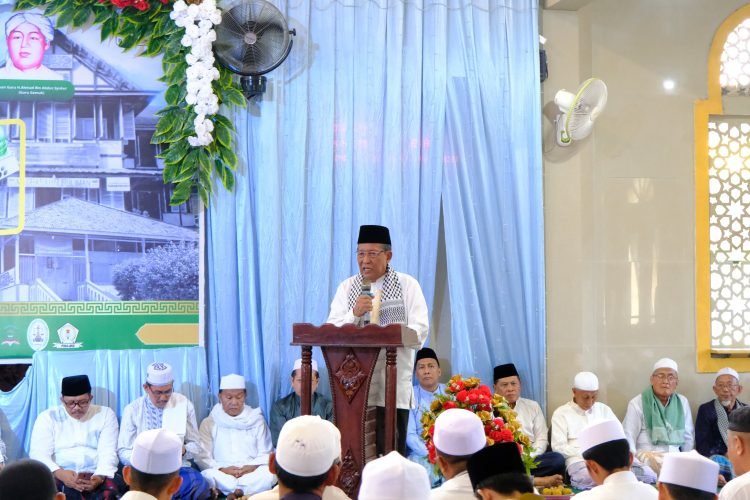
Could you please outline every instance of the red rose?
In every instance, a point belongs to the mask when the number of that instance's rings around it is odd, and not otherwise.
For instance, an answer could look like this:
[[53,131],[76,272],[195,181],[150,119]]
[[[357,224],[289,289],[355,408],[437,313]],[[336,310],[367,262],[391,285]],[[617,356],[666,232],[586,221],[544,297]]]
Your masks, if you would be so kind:
[[150,5],[147,1],[141,0],[135,0],[133,6],[140,11],[144,11],[148,9]]
[[500,437],[499,441],[504,442],[510,442],[514,441],[512,431],[506,428],[501,431],[500,432]]
[[494,430],[487,434],[489,438],[496,442],[500,442],[502,438],[502,436],[501,432]]
[[506,425],[505,424],[502,418],[498,417],[493,420],[493,422],[498,428],[502,428]]
[[428,428],[428,433],[431,437],[434,436],[434,425],[431,425],[429,429]]
[[485,394],[488,398],[491,398],[492,394],[492,393],[488,386],[484,385],[482,385],[478,387],[478,391],[481,393]]
[[457,408],[457,404],[455,402],[451,401],[445,401],[443,404],[443,408],[446,410],[450,409]]
[[464,390],[460,390],[456,395],[456,400],[462,403],[467,403],[468,401],[468,392]]
[[461,380],[455,380],[457,381],[453,381],[450,385],[453,390],[453,392],[458,392],[464,390],[465,386],[464,382]]
[[468,399],[471,405],[472,404],[477,404],[477,403],[479,399],[479,393],[475,390],[470,390],[468,394]]

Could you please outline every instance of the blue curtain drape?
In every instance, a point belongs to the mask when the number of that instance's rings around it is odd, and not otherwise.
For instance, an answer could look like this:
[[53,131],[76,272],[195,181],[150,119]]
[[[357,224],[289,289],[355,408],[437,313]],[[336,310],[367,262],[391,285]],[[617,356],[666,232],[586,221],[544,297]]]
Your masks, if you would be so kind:
[[147,366],[157,360],[169,363],[174,368],[175,390],[185,395],[194,403],[198,422],[207,415],[209,410],[208,375],[206,369],[206,350],[200,347],[163,349],[78,351],[80,352],[36,352],[24,379],[10,392],[0,392],[0,432],[7,448],[8,457],[12,459],[27,456],[33,425],[37,417],[42,411],[59,404],[61,379],[67,376],[87,374],[91,382],[94,403],[112,408],[119,418],[125,406],[141,395]]
[[394,254],[393,267],[418,278],[430,307],[433,301],[442,196],[453,316],[453,365],[466,373],[480,373],[486,379],[494,361],[511,358],[528,374],[529,397],[542,395],[544,340],[543,276],[541,266],[541,180],[539,133],[540,115],[537,61],[536,0],[481,0],[345,1],[313,0],[309,2],[276,2],[297,33],[290,58],[269,76],[267,95],[235,114],[241,165],[234,194],[218,189],[207,216],[209,377],[214,387],[225,373],[242,373],[250,382],[249,403],[267,411],[272,401],[289,391],[288,376],[300,350],[289,346],[293,322],[324,323],[337,283],[357,271],[354,256],[356,235],[360,224],[385,224],[391,229]]
[[490,9],[489,13],[477,8],[462,10],[462,16],[449,16],[447,33],[450,39],[457,41],[457,50],[449,54],[451,71],[446,94],[446,158],[443,181],[443,203],[448,280],[452,320],[453,372],[476,375],[491,383],[493,366],[503,363],[515,362],[521,376],[524,396],[545,404],[545,314],[541,136],[537,14],[534,2],[506,2],[505,8]]

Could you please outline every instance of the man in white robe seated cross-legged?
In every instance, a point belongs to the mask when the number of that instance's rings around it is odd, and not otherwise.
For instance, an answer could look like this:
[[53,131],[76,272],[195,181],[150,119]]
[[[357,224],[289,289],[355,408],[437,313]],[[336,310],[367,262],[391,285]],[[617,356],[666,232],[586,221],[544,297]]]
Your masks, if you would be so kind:
[[164,428],[177,434],[183,441],[183,467],[179,470],[182,481],[179,491],[172,497],[177,500],[204,500],[211,497],[211,489],[208,483],[198,470],[192,468],[189,461],[201,458],[204,452],[201,446],[194,406],[184,395],[173,391],[174,379],[172,369],[168,363],[155,362],[148,365],[146,382],[142,385],[146,394],[127,405],[123,411],[117,452],[123,465],[129,465],[136,437],[143,431]]
[[270,433],[260,408],[253,408],[246,405],[246,381],[242,375],[232,374],[221,378],[219,393],[220,404],[216,404],[200,426],[201,443],[206,454],[199,462],[203,475],[213,487],[219,490],[231,500],[270,489],[276,482],[275,476],[268,470],[268,458],[273,449]]
[[29,455],[47,466],[54,476],[58,490],[65,494],[67,500],[115,499],[118,492],[113,479],[118,467],[116,448],[118,432],[116,415],[109,407],[92,404],[91,383],[85,374],[63,378],[61,386],[61,405],[46,410],[37,417],[32,431]]

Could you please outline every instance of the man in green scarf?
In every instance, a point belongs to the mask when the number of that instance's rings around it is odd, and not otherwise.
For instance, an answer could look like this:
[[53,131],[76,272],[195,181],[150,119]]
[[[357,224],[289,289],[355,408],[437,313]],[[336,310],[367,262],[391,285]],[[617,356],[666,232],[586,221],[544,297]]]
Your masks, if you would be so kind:
[[651,385],[629,402],[623,425],[631,450],[639,460],[650,466],[658,475],[665,453],[692,450],[694,446],[694,434],[693,421],[689,403],[686,397],[676,393],[678,382],[678,365],[673,359],[663,358],[655,362],[650,379]]

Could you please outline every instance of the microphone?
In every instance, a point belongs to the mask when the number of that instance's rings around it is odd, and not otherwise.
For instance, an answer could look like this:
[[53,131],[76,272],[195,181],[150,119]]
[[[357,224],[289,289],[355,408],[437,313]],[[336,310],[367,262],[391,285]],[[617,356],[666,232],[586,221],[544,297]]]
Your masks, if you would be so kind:
[[[360,296],[367,296],[372,297],[371,288],[371,283],[369,279],[363,277],[361,288]],[[368,311],[362,316],[364,325],[368,325],[370,322],[370,312]]]

